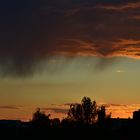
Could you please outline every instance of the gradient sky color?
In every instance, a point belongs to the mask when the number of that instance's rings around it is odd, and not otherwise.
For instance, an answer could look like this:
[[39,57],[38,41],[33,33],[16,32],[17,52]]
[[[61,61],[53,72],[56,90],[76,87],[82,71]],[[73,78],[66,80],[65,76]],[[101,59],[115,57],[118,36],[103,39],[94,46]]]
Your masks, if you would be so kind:
[[79,102],[83,96],[89,96],[92,100],[96,100],[99,104],[103,103],[107,105],[107,110],[112,112],[112,117],[127,117],[132,116],[132,111],[140,107],[140,89],[139,85],[140,81],[140,12],[140,4],[139,0],[68,0],[25,0],[21,1],[17,0],[6,0],[0,2],[0,16],[1,20],[0,25],[0,119],[19,119],[26,120],[31,118],[32,113],[36,107],[40,107],[48,113],[51,112],[52,116],[62,118],[65,114],[69,104]]
[[[140,93],[139,82],[140,84],[139,71],[140,71],[139,60],[135,59],[125,58],[113,58],[111,61],[111,58],[104,59],[89,57],[85,58],[82,57],[71,60],[66,60],[63,58],[58,58],[55,60],[49,61],[49,70],[45,68],[42,73],[37,73],[33,76],[24,78],[20,78],[6,77],[0,80],[0,106],[1,118],[14,118],[26,120],[26,119],[31,118],[32,113],[37,107],[44,108],[51,108],[46,110],[47,113],[52,112],[53,116],[59,116],[62,112],[61,116],[65,113],[63,109],[68,109],[68,106],[65,106],[65,104],[79,102],[83,96],[89,96],[92,100],[96,100],[99,104],[103,103],[108,105],[110,104],[114,104],[113,107],[108,106],[108,109],[111,110],[113,117],[127,117],[132,115],[132,111],[139,108],[139,102],[140,98],[139,93]],[[120,107],[123,103],[126,107],[128,112],[125,113],[126,109]],[[127,107],[133,104],[133,110],[130,106],[131,111]],[[119,113],[117,114],[115,109],[117,105]],[[61,110],[54,113],[55,109]],[[115,116],[113,113],[113,108],[114,106]],[[104,63],[101,66],[100,63]]]

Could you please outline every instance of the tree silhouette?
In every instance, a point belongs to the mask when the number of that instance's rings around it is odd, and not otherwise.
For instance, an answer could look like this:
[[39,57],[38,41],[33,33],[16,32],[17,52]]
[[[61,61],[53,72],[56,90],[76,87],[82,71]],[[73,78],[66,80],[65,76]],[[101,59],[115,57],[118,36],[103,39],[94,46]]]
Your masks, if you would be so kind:
[[83,112],[81,104],[71,104],[70,107],[68,114],[68,118],[71,120],[79,122],[77,121],[80,121],[80,123],[83,119]]
[[60,128],[60,119],[59,118],[55,118],[51,120],[51,128]]
[[97,110],[98,112],[96,101],[93,101],[93,103],[89,97],[83,97],[81,104],[83,109],[83,114],[84,112],[83,116],[84,122],[89,124],[93,122],[95,122],[97,115]]
[[31,122],[35,123],[39,125],[48,125],[49,127],[50,123],[50,118],[49,120],[50,114],[46,115],[42,110],[41,112],[40,108],[37,108],[35,113],[33,113],[33,117],[31,121]]
[[103,105],[99,108],[98,113],[98,122],[103,122],[107,116],[106,115],[106,109],[104,105]]
[[83,97],[82,102],[81,100],[81,104],[72,104],[71,103],[70,108],[68,112],[68,117],[69,119],[77,122],[81,122],[85,124],[90,124],[96,121],[98,111],[96,101],[93,101],[93,103],[89,97]]

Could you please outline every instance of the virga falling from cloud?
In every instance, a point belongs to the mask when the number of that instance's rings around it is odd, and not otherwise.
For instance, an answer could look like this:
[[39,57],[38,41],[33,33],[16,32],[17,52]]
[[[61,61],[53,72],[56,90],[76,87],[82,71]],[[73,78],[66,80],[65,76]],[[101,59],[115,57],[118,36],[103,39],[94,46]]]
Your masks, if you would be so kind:
[[[50,1],[48,0],[44,1],[44,0],[39,1],[35,0],[34,1],[30,0],[21,2],[19,1],[13,1],[8,0],[0,2],[1,23],[0,24],[0,70],[2,76],[11,76],[24,77],[30,75],[32,75],[40,70],[45,69],[47,64],[46,61],[50,59],[57,56],[62,56],[66,58],[71,58],[71,62],[73,61],[73,57],[77,57],[81,56],[83,57],[87,56],[104,58],[117,57],[121,56],[140,59],[140,37],[140,29],[139,10],[140,4],[137,0],[135,1],[130,0],[124,1],[109,1],[111,0],[103,1],[104,0],[94,1],[86,0],[80,1],[76,0],[74,1],[66,0],[68,1],[60,0],[59,2],[55,0]],[[40,65],[40,62],[45,62],[44,67]]]

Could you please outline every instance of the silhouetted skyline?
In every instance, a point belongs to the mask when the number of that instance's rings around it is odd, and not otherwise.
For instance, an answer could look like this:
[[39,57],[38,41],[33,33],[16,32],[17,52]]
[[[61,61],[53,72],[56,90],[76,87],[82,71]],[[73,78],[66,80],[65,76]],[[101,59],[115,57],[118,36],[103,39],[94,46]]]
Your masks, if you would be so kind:
[[81,138],[85,137],[87,138],[92,136],[95,140],[96,137],[97,139],[102,138],[107,139],[105,138],[112,139],[126,139],[139,138],[140,120],[140,110],[136,111],[133,112],[133,118],[131,119],[111,118],[111,114],[107,115],[106,111],[106,107],[103,105],[98,106],[95,100],[93,101],[88,97],[83,97],[80,103],[76,103],[69,105],[69,109],[66,117],[61,120],[58,118],[51,119],[50,116],[52,114],[46,114],[39,108],[38,107],[34,113],[33,113],[31,121],[25,122],[18,120],[0,120],[0,123],[1,137],[8,138],[13,139],[11,138],[17,139],[38,138],[45,138],[46,134],[49,139],[56,138],[61,139],[63,138],[69,134],[75,134],[68,137],[74,136],[74,138]]
[[83,96],[88,96],[96,100],[100,104],[106,104],[108,112],[112,112],[112,117],[118,118],[116,117],[125,118],[132,117],[132,112],[140,108],[140,29],[140,0],[22,0],[1,0],[0,3],[0,86],[0,119],[11,119],[30,120],[32,112],[35,108],[39,107],[47,113],[51,113],[53,118],[57,117],[62,118],[65,116],[68,108],[67,104],[74,103],[78,103]]

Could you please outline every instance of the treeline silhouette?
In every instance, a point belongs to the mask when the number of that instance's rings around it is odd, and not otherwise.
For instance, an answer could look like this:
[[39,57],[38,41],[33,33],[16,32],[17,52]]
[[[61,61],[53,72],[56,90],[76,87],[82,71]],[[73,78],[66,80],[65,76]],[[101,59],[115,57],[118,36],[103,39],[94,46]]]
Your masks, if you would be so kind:
[[115,119],[111,118],[111,114],[107,115],[106,112],[106,108],[104,105],[98,106],[96,102],[97,101],[93,101],[88,97],[84,97],[81,101],[81,103],[71,104],[66,117],[65,118],[61,120],[58,118],[51,119],[49,114],[47,115],[38,108],[33,115],[32,120],[28,122],[16,121],[8,121],[1,120],[0,123],[0,127],[1,137],[3,136],[6,138],[12,138],[21,140],[31,138],[29,139],[35,138],[44,139],[51,139],[57,137],[57,139],[78,139],[82,138],[89,139],[87,138],[94,139],[101,139],[102,137],[105,139],[124,139],[122,140],[129,139],[135,139],[139,137],[140,125],[140,111],[135,111],[133,115],[133,119]]
[[106,115],[106,111],[105,106],[97,106],[97,105],[96,101],[90,101],[92,100],[88,97],[83,97],[83,98],[80,105],[80,103],[71,104],[70,107],[69,111],[68,109],[67,117],[60,121],[59,118],[51,119],[50,118],[51,115],[50,114],[46,115],[44,111],[43,113],[40,109],[41,108],[37,108],[36,112],[33,115],[33,117],[30,123],[38,127],[39,126],[50,128],[82,128],[94,126],[97,122],[99,123],[103,122],[106,118],[111,117]]

